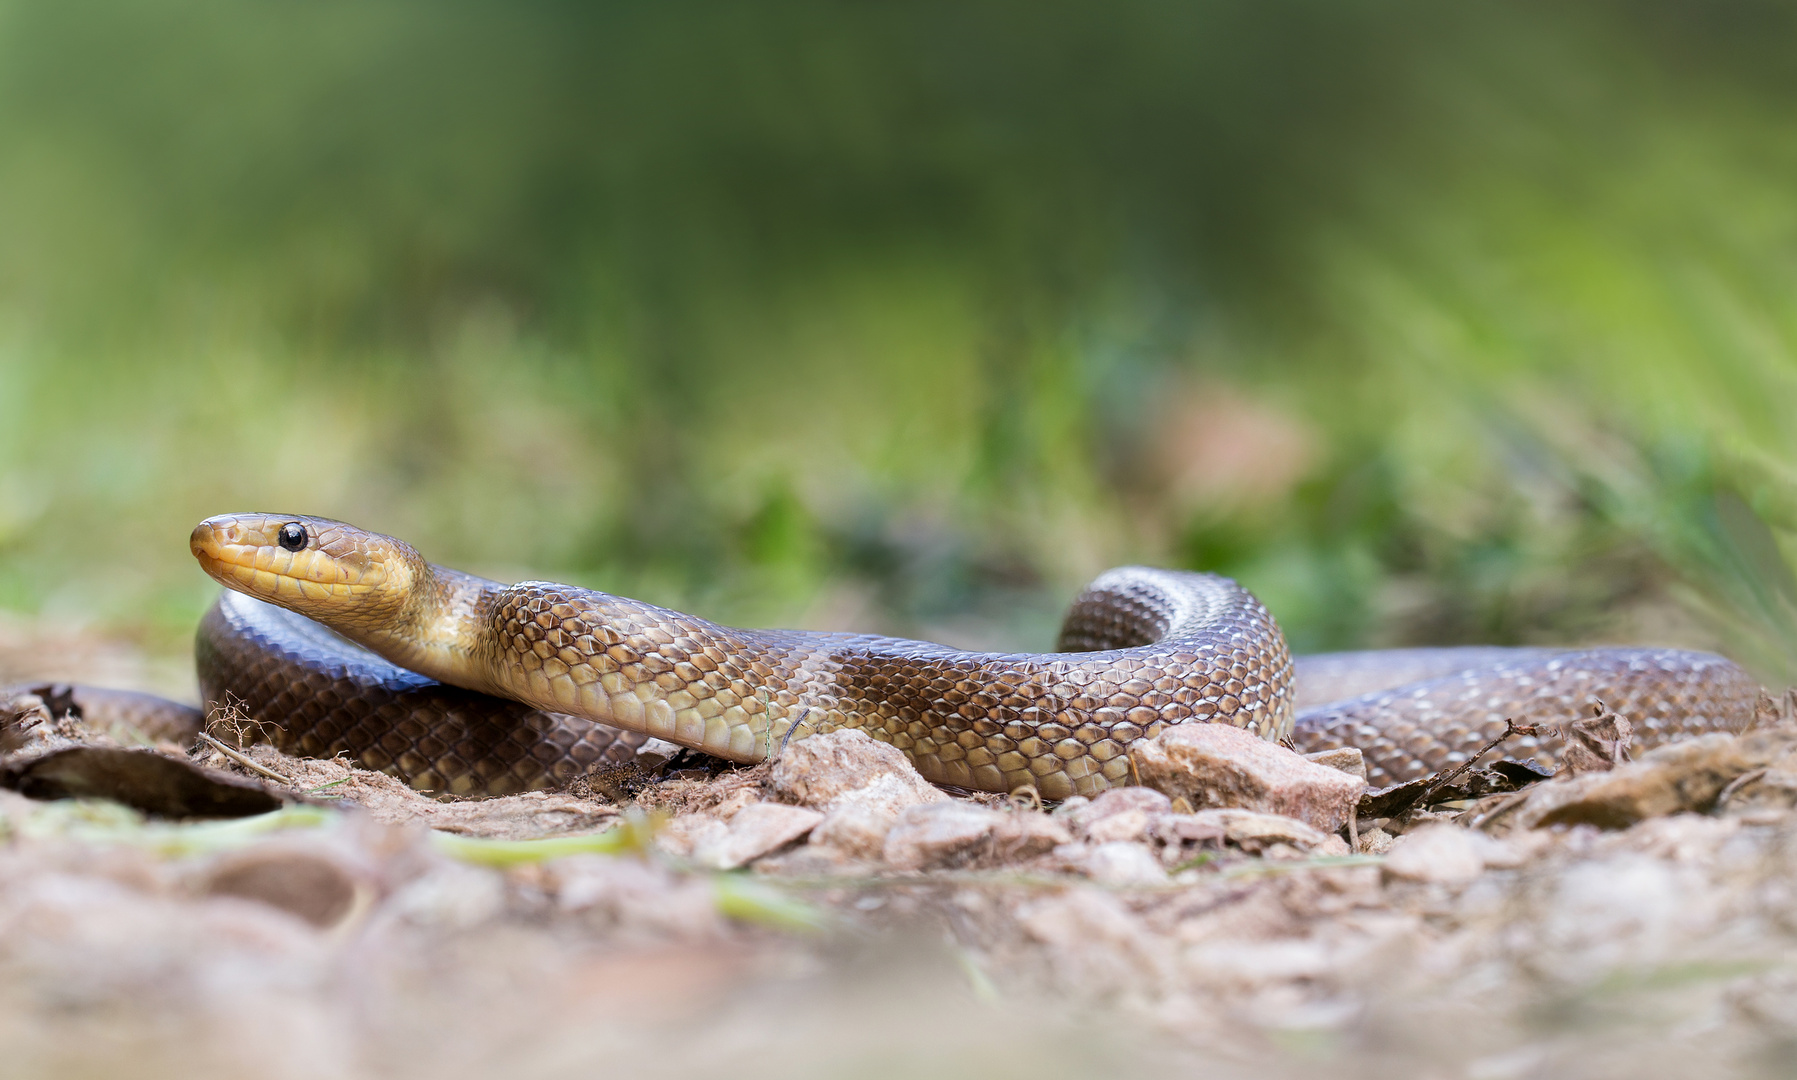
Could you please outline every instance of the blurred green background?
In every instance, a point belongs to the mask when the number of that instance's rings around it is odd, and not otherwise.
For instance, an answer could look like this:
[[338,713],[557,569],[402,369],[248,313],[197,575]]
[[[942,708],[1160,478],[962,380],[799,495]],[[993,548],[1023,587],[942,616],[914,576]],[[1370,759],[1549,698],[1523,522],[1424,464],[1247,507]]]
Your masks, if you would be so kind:
[[1405,643],[1643,641],[1722,647],[1774,680],[1797,668],[1797,422],[1797,7],[1767,3],[841,3],[0,0],[0,608],[105,627],[178,651],[213,590],[186,553],[187,530],[209,513],[263,508],[338,517],[409,539],[434,560],[503,578],[554,577],[742,623],[884,630],[975,646],[1046,648],[1072,590],[1103,567],[1133,560],[1223,571],[1258,591],[1301,651]]

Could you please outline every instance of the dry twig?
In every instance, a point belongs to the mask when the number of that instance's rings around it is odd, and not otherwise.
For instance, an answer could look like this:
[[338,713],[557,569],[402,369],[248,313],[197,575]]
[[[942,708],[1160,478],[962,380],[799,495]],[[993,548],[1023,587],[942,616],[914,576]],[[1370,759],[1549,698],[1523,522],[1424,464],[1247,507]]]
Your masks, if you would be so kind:
[[1489,741],[1466,760],[1451,770],[1441,775],[1421,793],[1413,805],[1426,805],[1428,800],[1434,793],[1470,770],[1480,758],[1511,738],[1520,735],[1533,735],[1536,731],[1530,727],[1516,725],[1512,719],[1506,718],[1504,731]]
[[287,777],[258,763],[205,732],[198,732],[196,738],[238,764],[258,774],[290,787],[295,786],[295,782]]

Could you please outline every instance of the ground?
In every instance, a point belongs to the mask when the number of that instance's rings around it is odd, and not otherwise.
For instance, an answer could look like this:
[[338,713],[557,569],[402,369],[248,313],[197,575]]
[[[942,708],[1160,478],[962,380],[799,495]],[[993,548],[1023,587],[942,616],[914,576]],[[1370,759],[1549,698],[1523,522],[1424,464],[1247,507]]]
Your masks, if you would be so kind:
[[[346,763],[289,759],[264,746],[191,758],[203,775],[281,795],[282,810],[221,821],[164,821],[101,799],[34,799],[0,790],[0,1019],[11,1076],[273,1076],[1142,1076],[1163,1074],[1508,1077],[1784,1075],[1797,1038],[1796,730],[1774,715],[1761,730],[1535,789],[1493,819],[1498,796],[1360,826],[1355,853],[1343,840],[1282,819],[1191,814],[1144,790],[1059,807],[938,793],[858,744],[725,773],[657,768],[567,790],[460,803],[434,800]],[[77,722],[21,712],[12,722],[11,772],[55,749],[114,745]]]

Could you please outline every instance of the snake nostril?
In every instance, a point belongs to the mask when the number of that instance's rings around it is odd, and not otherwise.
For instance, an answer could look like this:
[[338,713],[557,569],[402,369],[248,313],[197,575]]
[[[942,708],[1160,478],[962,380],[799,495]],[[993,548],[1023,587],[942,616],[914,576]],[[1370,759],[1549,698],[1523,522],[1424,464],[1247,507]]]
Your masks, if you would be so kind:
[[282,526],[278,534],[278,543],[283,549],[293,552],[297,552],[305,548],[307,543],[307,533],[303,526],[296,522],[291,522]]

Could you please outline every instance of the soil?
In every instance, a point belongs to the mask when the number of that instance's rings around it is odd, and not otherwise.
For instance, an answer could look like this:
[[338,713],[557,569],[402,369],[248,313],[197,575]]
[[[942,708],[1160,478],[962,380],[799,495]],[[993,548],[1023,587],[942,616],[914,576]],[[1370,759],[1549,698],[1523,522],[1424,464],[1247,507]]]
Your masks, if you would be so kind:
[[[1477,830],[1501,795],[1357,822],[1355,842],[1238,818],[1205,833],[1194,816],[1118,800],[1051,807],[955,795],[978,814],[921,806],[899,820],[930,828],[920,870],[798,836],[724,871],[709,852],[753,850],[745,807],[787,802],[769,769],[647,771],[630,780],[469,802],[437,800],[343,761],[299,760],[251,746],[248,767],[222,753],[158,752],[281,795],[284,810],[224,821],[164,821],[102,798],[39,800],[0,790],[0,1025],[9,1076],[527,1077],[1154,1076],[1522,1077],[1787,1075],[1797,1047],[1797,780],[1780,755],[1797,731],[1774,722],[1755,745],[1769,764],[1735,774],[1724,794],[1639,818],[1528,825],[1526,805]],[[42,715],[16,718],[12,760],[106,738]],[[1733,743],[1605,774],[1669,784],[1746,753]],[[824,809],[761,816],[807,827]]]

